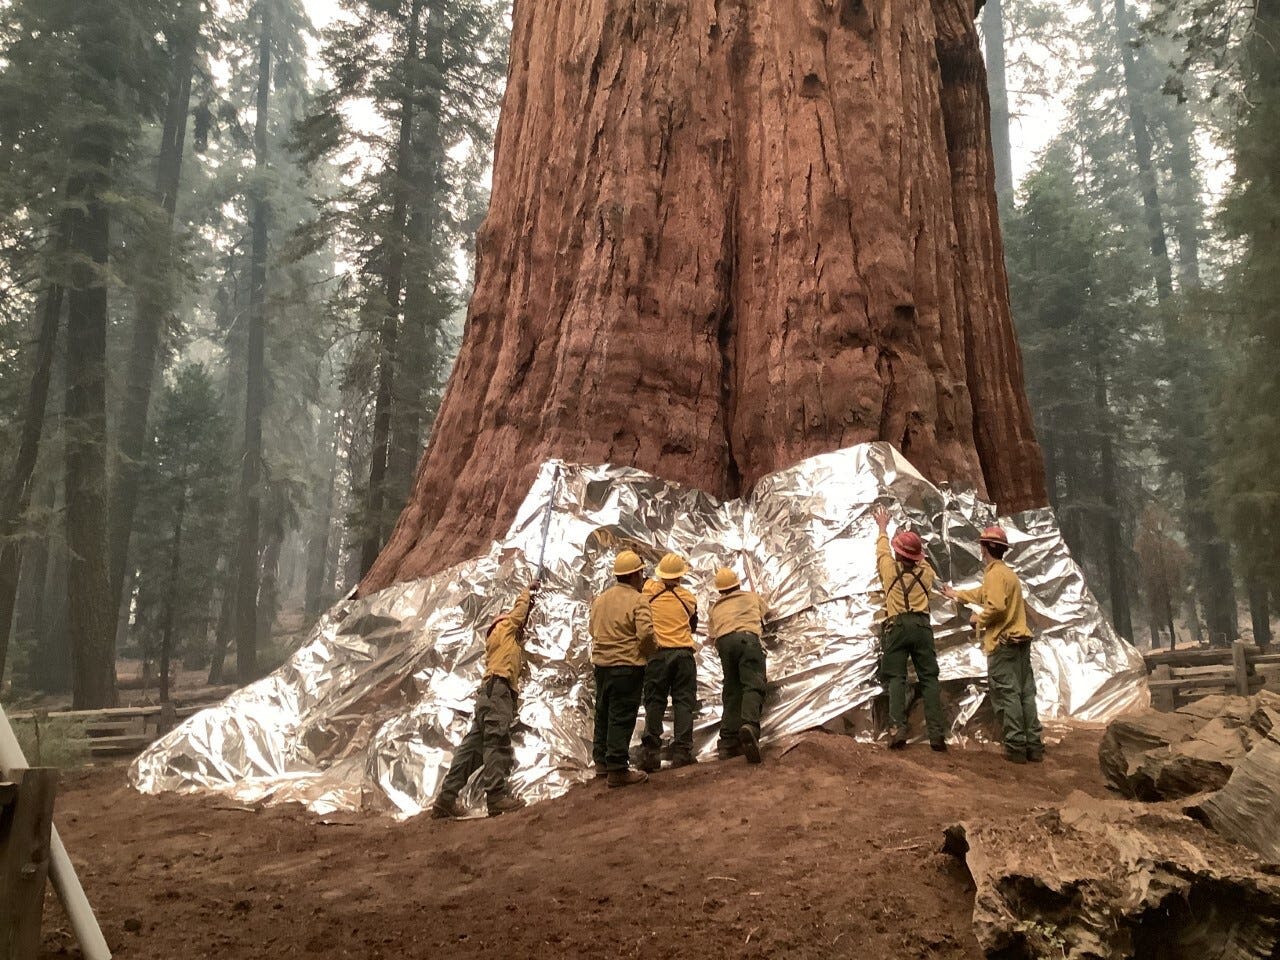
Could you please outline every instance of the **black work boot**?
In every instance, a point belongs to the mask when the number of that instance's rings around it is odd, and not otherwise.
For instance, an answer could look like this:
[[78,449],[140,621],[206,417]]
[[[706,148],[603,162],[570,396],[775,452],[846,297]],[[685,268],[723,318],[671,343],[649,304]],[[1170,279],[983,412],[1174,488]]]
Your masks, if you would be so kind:
[[696,760],[690,750],[677,748],[672,753],[670,764],[670,769],[675,769],[697,763]]
[[434,819],[449,819],[466,817],[465,811],[457,805],[457,798],[442,796],[437,798],[430,809],[430,816]]
[[761,754],[758,739],[758,735],[750,725],[743,725],[738,733],[742,751],[749,763],[756,764],[761,763]]
[[741,755],[742,751],[740,743],[725,740],[721,739],[717,745],[717,758],[721,760],[729,760]]
[[1026,764],[1028,760],[1027,752],[1020,750],[1015,750],[1005,749],[1004,758],[1011,763],[1020,764]]
[[523,808],[526,804],[524,800],[509,794],[504,794],[498,797],[489,799],[487,803],[488,816],[494,817]]
[[906,731],[902,728],[892,727],[889,732],[890,736],[889,747],[890,750],[902,750],[906,748],[907,742]]
[[607,766],[601,762],[594,765],[594,777],[598,779],[606,777],[608,773]]
[[1027,761],[1033,763],[1039,763],[1043,762],[1044,756],[1044,752],[1043,747],[1039,749],[1029,749],[1027,752]]
[[641,770],[647,773],[658,772],[661,768],[661,758],[659,748],[647,746],[641,746],[638,765]]
[[607,784],[609,788],[624,787],[644,783],[649,779],[646,772],[635,770],[626,769],[622,770],[610,770],[607,775]]
[[938,739],[930,740],[930,746],[933,751],[938,752],[946,752],[948,748],[945,740],[940,738]]

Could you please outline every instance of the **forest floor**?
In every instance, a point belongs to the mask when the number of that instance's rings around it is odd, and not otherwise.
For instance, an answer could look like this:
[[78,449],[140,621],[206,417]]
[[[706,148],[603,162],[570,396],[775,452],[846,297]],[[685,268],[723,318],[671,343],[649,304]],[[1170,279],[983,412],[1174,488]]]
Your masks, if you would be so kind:
[[[296,807],[246,811],[215,797],[141,796],[127,786],[123,765],[63,773],[56,820],[117,958],[489,958],[614,957],[979,958],[971,921],[973,891],[964,866],[940,851],[945,827],[963,818],[1014,816],[1077,791],[1106,795],[1097,760],[1100,727],[1072,727],[1040,765],[1014,766],[989,749],[957,750],[941,755],[917,745],[900,754],[830,734],[808,733],[788,749],[767,751],[764,764],[710,763],[655,775],[647,785],[609,791],[601,780],[575,788],[564,797],[492,820],[395,822],[378,816],[314,816]],[[44,957],[78,956],[60,907],[49,895]]]

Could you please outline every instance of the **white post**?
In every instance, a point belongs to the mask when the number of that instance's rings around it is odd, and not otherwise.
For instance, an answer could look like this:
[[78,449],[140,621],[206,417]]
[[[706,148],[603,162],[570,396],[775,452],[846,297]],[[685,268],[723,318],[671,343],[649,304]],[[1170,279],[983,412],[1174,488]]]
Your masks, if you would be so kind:
[[[51,848],[50,875],[55,889],[70,920],[73,931],[86,960],[111,960],[111,954],[55,825],[51,831]],[[0,767],[26,770],[29,766],[2,707],[0,707]]]

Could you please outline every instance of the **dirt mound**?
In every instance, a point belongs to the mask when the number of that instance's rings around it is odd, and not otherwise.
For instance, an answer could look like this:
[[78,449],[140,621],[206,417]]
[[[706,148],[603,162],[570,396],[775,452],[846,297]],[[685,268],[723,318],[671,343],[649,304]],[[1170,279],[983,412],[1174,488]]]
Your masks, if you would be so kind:
[[[120,958],[375,958],[635,956],[644,957],[982,957],[973,929],[973,889],[963,866],[940,851],[945,826],[973,816],[1011,817],[1079,791],[1105,794],[1096,759],[1100,730],[1074,729],[1040,767],[1007,765],[996,753],[966,750],[940,754],[914,747],[899,755],[832,735],[811,734],[766,756],[763,766],[713,762],[659,775],[643,786],[612,792],[597,783],[500,819],[449,823],[420,818],[405,823],[341,816],[324,819],[286,808],[247,812],[215,799],[141,796],[126,787],[123,767],[67,775],[58,802],[58,821],[111,945]],[[64,920],[51,897],[45,957],[74,955]]]

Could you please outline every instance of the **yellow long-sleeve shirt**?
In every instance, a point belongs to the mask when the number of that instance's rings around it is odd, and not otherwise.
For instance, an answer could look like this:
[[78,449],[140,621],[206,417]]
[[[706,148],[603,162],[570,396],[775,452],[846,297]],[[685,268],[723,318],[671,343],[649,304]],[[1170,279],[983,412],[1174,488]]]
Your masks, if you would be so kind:
[[526,589],[521,594],[511,609],[497,620],[489,631],[486,641],[484,678],[500,677],[507,681],[514,689],[518,687],[523,667],[523,630],[531,608],[532,598],[530,591]]
[[691,592],[678,584],[670,586],[652,578],[645,585],[643,594],[650,604],[656,643],[659,648],[694,648],[693,630],[697,620],[697,599]]
[[981,587],[972,590],[956,591],[961,602],[979,604],[984,609],[977,615],[984,653],[990,654],[996,650],[1002,638],[1028,638],[1033,635],[1028,626],[1022,584],[1009,566],[1001,560],[993,560],[987,565]]
[[708,627],[708,638],[713,641],[729,634],[739,632],[748,632],[759,636],[763,636],[763,623],[768,613],[767,603],[758,595],[748,591],[737,590],[723,595],[710,608]]
[[656,646],[652,614],[648,600],[637,590],[620,582],[602,593],[591,605],[589,627],[592,643],[591,660],[595,666],[644,666]]
[[877,568],[881,581],[887,618],[891,618],[906,612],[928,613],[930,608],[930,594],[935,578],[935,571],[926,561],[913,568],[899,562],[894,555],[887,535],[882,533],[878,538],[876,546]]

